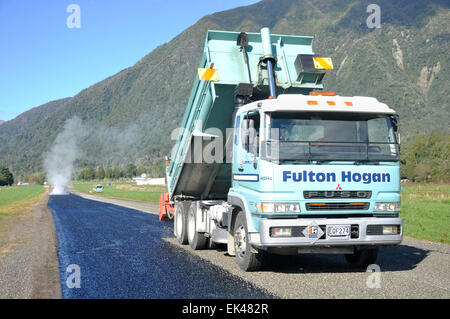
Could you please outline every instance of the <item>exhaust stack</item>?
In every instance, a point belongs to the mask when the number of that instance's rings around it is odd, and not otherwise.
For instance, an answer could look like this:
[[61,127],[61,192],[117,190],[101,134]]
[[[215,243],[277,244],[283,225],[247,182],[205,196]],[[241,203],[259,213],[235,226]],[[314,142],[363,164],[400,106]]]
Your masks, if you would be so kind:
[[266,27],[261,29],[261,35],[264,54],[262,61],[267,64],[268,78],[270,95],[272,98],[276,98],[276,93],[274,73],[273,68],[276,62],[276,61],[273,55],[271,42],[270,29]]

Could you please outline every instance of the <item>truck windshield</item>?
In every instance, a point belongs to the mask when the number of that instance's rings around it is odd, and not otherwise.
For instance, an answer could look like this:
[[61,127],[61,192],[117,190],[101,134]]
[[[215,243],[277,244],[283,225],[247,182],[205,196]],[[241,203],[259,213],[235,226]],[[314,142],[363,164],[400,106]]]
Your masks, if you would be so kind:
[[280,112],[268,114],[269,131],[265,142],[264,142],[262,155],[269,159],[284,161],[302,161],[306,160],[329,161],[335,160],[348,161],[399,161],[399,151],[392,121],[390,116],[377,114],[315,113],[292,113]]

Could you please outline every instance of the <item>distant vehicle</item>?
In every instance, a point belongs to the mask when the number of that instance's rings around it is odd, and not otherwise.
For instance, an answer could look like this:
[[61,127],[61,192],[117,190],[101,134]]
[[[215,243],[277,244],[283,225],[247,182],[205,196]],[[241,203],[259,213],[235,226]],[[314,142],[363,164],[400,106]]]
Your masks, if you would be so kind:
[[20,186],[26,186],[30,184],[27,182],[18,182],[17,185]]
[[102,185],[98,185],[94,187],[93,190],[95,192],[103,192],[103,187]]

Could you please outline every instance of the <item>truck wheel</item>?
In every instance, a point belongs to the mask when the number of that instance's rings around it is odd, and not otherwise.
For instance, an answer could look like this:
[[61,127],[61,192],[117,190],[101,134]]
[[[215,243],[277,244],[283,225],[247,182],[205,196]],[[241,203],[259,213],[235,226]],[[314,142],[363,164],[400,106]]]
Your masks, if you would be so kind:
[[200,233],[196,231],[197,227],[196,226],[196,206],[193,202],[189,209],[188,213],[187,228],[187,235],[189,244],[192,249],[196,250],[200,250],[205,248],[206,247],[207,239],[204,235],[203,233]]
[[245,271],[255,271],[261,269],[263,262],[263,252],[261,251],[257,253],[253,252],[251,247],[249,243],[248,232],[246,222],[245,213],[241,211],[237,215],[233,229],[235,256],[237,262],[240,268]]
[[345,254],[345,257],[348,263],[356,267],[366,267],[371,264],[374,264],[377,258],[378,251],[378,247],[374,248],[370,248],[356,249],[354,253],[352,254]]
[[188,243],[187,228],[187,210],[189,207],[188,205],[191,203],[183,202],[177,202],[175,205],[175,211],[174,216],[175,214],[174,231],[175,235],[179,243],[184,245]]

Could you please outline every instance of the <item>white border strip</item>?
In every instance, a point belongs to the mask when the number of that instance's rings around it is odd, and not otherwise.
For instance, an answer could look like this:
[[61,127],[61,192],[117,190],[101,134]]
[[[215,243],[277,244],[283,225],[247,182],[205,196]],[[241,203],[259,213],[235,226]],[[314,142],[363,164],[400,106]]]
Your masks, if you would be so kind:
[[259,175],[255,174],[234,174],[233,177],[234,180],[239,181],[248,181],[255,182],[259,181]]

